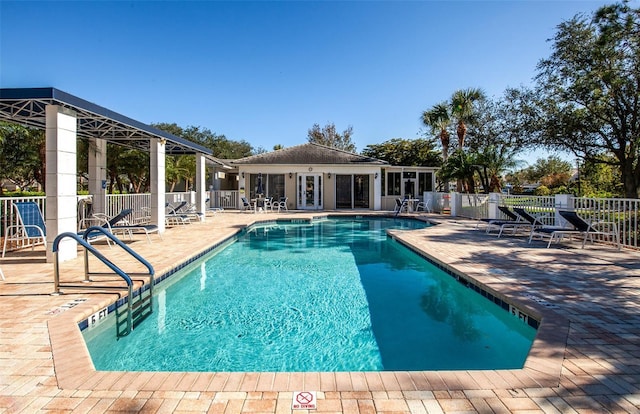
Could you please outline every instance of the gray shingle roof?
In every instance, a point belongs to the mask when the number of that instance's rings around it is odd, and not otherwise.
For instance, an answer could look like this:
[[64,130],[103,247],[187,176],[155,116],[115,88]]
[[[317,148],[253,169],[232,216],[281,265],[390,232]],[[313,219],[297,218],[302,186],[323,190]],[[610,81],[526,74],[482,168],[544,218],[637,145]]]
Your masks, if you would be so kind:
[[239,159],[231,162],[232,165],[281,164],[279,165],[320,164],[354,164],[387,165],[387,162],[374,158],[361,155],[314,143],[307,143],[299,145]]

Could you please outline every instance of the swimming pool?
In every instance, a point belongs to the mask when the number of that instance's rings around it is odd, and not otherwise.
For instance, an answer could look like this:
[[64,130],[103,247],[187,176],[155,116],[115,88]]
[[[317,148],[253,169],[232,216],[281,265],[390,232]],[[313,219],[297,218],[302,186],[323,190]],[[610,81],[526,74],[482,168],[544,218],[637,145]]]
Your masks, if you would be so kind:
[[385,229],[415,229],[424,227],[424,223],[411,220],[371,218],[342,218],[303,223],[270,223],[254,226],[234,242],[214,252],[158,286],[154,313],[128,336],[117,340],[112,319],[83,333],[97,370],[162,371],[230,371],[253,372],[421,370],[522,368],[536,331],[418,255],[386,236]]

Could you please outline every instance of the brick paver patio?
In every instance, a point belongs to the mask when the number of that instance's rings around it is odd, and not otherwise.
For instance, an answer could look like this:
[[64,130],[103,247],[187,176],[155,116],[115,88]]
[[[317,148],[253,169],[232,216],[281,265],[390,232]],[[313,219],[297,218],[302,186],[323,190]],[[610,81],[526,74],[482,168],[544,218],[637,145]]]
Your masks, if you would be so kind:
[[[317,412],[397,413],[466,412],[561,413],[640,412],[640,252],[588,245],[583,251],[575,241],[546,250],[546,243],[533,242],[530,246],[523,237],[498,237],[474,230],[475,222],[431,215],[426,216],[440,224],[427,229],[408,232],[395,231],[390,234],[465,279],[543,320],[526,365],[522,370],[352,373],[191,373],[95,372],[76,323],[114,301],[114,293],[67,290],[64,295],[53,296],[53,266],[44,262],[44,250],[10,252],[0,263],[7,280],[0,283],[0,413],[32,412],[72,413],[137,412],[159,413],[166,412],[276,413],[291,412],[293,390],[318,391]],[[287,214],[259,214],[223,212],[200,223],[170,228],[162,240],[152,235],[152,245],[139,235],[130,245],[153,265],[160,275],[216,242],[225,239],[252,221],[287,217]],[[82,256],[60,266],[63,280],[82,280]],[[123,252],[101,246],[100,250],[131,272],[140,271]],[[297,219],[311,214],[291,212]]]

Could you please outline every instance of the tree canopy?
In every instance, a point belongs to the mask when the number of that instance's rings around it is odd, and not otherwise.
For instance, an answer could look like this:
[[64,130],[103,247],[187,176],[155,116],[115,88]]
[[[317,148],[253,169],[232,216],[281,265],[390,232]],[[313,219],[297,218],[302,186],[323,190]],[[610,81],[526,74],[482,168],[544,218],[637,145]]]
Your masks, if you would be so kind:
[[213,132],[208,129],[197,126],[190,126],[183,128],[174,123],[160,123],[152,125],[155,127],[203,146],[210,149],[215,157],[223,159],[236,159],[246,157],[255,154],[254,148],[247,141],[243,140],[238,141],[230,140],[224,135],[219,135]]
[[[442,181],[458,180],[458,191],[475,191],[477,178],[480,181],[483,191],[500,191],[502,183],[501,177],[504,172],[517,166],[519,162],[515,157],[523,149],[521,135],[517,129],[510,121],[517,118],[518,112],[515,107],[513,92],[507,91],[503,99],[493,100],[485,96],[481,89],[474,88],[454,92],[450,100],[435,105],[422,113],[421,119],[424,125],[429,127],[431,135],[439,138],[442,148],[443,167],[439,174]],[[451,129],[455,129],[459,145],[449,157]]]
[[567,184],[572,172],[572,166],[570,162],[563,160],[557,156],[553,155],[546,158],[538,158],[534,164],[528,167],[514,173],[514,179],[523,184],[528,183],[535,183],[539,182],[548,187],[553,187]]
[[438,153],[435,149],[435,144],[433,140],[423,139],[417,139],[411,140],[398,138],[394,138],[381,144],[371,144],[366,146],[362,153],[362,155],[379,159],[386,161],[395,166],[427,166],[436,167],[441,165],[441,160]]
[[[45,169],[45,136],[44,131],[25,127],[16,124],[0,121],[0,170],[2,173],[0,179],[6,179],[18,186],[22,188],[33,186],[39,183],[44,187]],[[0,187],[0,193],[3,191]]]
[[522,150],[523,146],[521,135],[514,131],[514,125],[508,121],[516,110],[512,101],[512,95],[508,89],[502,98],[496,100],[485,98],[476,105],[476,112],[473,116],[473,122],[469,127],[466,141],[466,150],[474,155],[474,167],[480,179],[483,189],[488,192],[501,191],[502,185],[502,174],[519,166],[522,162],[516,158]]
[[523,125],[533,144],[542,144],[552,148],[568,151],[590,163],[609,163],[619,167],[626,197],[640,198],[640,10],[631,8],[627,2],[599,8],[590,18],[580,15],[560,24],[553,40],[551,56],[540,61],[534,91],[522,90],[523,104],[521,109],[528,119]]
[[467,88],[469,89],[458,90],[454,92],[451,98],[451,109],[450,113],[452,118],[457,122],[456,132],[458,137],[458,149],[462,149],[464,147],[464,143],[468,128],[466,124],[474,122],[477,112],[477,104],[486,98],[484,92],[478,88]]
[[315,143],[339,149],[350,152],[356,152],[356,146],[351,140],[351,136],[353,133],[353,127],[349,126],[341,134],[336,131],[335,124],[329,123],[321,128],[316,122],[312,128],[308,130],[308,142]]

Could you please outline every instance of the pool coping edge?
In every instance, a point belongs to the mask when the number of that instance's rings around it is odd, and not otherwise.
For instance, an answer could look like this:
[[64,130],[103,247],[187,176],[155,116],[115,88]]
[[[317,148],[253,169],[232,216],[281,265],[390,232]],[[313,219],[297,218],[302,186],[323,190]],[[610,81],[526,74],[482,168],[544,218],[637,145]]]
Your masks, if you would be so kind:
[[[510,370],[412,371],[289,373],[251,373],[203,372],[191,373],[169,372],[136,372],[96,371],[79,328],[79,323],[114,300],[107,297],[100,300],[92,299],[75,308],[48,321],[48,327],[56,378],[61,389],[85,389],[118,390],[144,389],[149,383],[175,384],[185,391],[243,391],[245,380],[245,375],[258,378],[255,384],[264,384],[244,391],[292,391],[303,389],[290,378],[286,387],[282,387],[283,379],[276,380],[284,376],[303,379],[310,376],[309,384],[318,384],[315,391],[364,391],[361,381],[351,377],[364,379],[368,391],[392,390],[396,391],[486,389],[488,384],[493,388],[505,389],[538,387],[558,387],[569,330],[569,321],[556,312],[545,308],[525,297],[512,297],[484,284],[472,275],[442,261],[404,240],[404,244],[454,272],[472,280],[505,297],[508,301],[523,307],[540,318],[540,325],[535,339],[523,368]],[[271,220],[254,220],[214,245],[219,246],[253,225]],[[67,355],[70,346],[76,358],[66,361],[60,356],[63,348]],[[193,262],[193,257],[199,257],[213,250],[212,246],[197,253],[185,261]],[[193,378],[193,383],[187,387],[184,377]],[[402,234],[394,234],[393,238],[400,239]],[[175,271],[175,267],[168,267],[167,272]],[[322,214],[322,218],[330,216]]]

